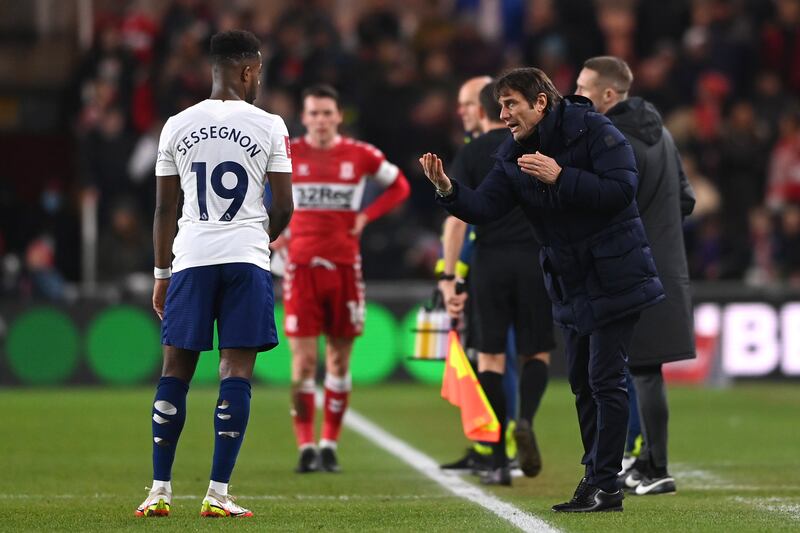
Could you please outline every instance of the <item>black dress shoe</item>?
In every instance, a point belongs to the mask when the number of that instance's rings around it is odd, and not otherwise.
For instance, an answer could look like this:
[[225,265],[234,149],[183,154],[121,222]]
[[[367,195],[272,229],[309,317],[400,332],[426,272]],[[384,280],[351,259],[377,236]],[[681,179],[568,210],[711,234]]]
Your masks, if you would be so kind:
[[490,485],[511,486],[512,482],[511,479],[510,468],[506,466],[488,470],[481,475],[480,482],[485,485]]
[[607,492],[595,486],[589,485],[584,478],[580,483],[573,499],[569,502],[553,506],[553,510],[557,512],[602,512],[623,511],[622,502],[624,498],[624,492],[620,489],[615,492]]
[[585,497],[585,494],[590,488],[586,477],[583,477],[580,481],[575,491],[571,500],[565,503],[557,504],[552,507],[552,511],[561,512],[565,511],[568,507],[572,507]]

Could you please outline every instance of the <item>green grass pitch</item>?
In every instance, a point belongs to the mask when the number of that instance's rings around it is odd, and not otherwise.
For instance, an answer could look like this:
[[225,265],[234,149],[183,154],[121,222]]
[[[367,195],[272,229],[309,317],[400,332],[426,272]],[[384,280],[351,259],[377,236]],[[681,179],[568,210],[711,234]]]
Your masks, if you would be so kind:
[[[198,517],[201,500],[207,486],[213,442],[212,420],[216,389],[197,387],[190,391],[187,418],[174,470],[173,514],[167,519],[137,519],[132,515],[150,481],[150,413],[153,388],[112,389],[100,388],[0,389],[4,415],[0,448],[5,468],[0,494],[0,530],[9,531],[199,531],[223,529],[274,531],[513,531],[512,525],[482,508],[459,498],[349,429],[345,429],[339,446],[343,474],[296,475],[292,471],[296,460],[286,388],[254,387],[250,426],[232,481],[232,493],[257,516],[246,520],[209,520]],[[581,474],[579,433],[571,393],[564,382],[551,383],[535,425],[545,462],[542,474],[534,479],[514,478],[514,487],[490,489],[498,497],[564,531],[800,531],[800,386],[796,383],[745,384],[725,389],[670,387],[671,419],[671,470],[677,479],[678,495],[625,498],[625,512],[579,516],[553,514],[548,507],[569,497]],[[412,384],[393,384],[355,388],[352,404],[355,409],[396,436],[439,461],[453,460],[465,447],[456,409],[438,398],[437,387]]]

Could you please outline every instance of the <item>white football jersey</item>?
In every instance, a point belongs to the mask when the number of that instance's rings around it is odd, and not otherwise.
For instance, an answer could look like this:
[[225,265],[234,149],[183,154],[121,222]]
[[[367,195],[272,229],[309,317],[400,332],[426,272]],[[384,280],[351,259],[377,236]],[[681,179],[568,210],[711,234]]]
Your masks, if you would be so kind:
[[179,176],[184,197],[183,208],[173,248],[174,259],[172,267],[174,272],[192,267],[226,263],[245,262],[269,270],[269,238],[267,233],[268,215],[263,203],[267,172],[292,172],[288,132],[282,119],[243,101],[233,100],[226,101],[207,99],[172,117],[165,124],[161,134],[156,167],[156,176]]

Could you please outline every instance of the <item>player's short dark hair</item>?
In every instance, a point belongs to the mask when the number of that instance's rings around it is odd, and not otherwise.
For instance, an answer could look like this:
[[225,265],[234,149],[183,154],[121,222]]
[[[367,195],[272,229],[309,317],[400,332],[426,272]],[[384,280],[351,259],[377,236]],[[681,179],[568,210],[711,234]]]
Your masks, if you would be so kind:
[[491,121],[498,121],[502,110],[497,98],[495,96],[495,82],[494,81],[485,85],[479,94],[479,102],[482,108]]
[[257,58],[261,47],[261,42],[253,33],[243,30],[230,30],[215,34],[212,38],[210,44],[210,55],[212,62],[236,62],[245,59],[250,59]]
[[613,56],[597,56],[586,60],[583,65],[583,68],[589,69],[598,73],[598,77],[603,79],[607,83],[618,93],[625,94],[629,91],[633,81],[633,75],[627,63],[620,58]]
[[304,89],[302,93],[302,102],[309,96],[320,98],[332,98],[336,103],[338,109],[340,106],[340,97],[338,91],[332,86],[328,84],[315,84]]
[[495,84],[494,95],[498,100],[502,93],[508,90],[512,90],[520,92],[532,107],[535,103],[539,93],[544,93],[547,98],[547,106],[544,111],[548,112],[551,111],[555,105],[561,101],[562,97],[549,78],[542,70],[534,67],[529,67],[525,68],[517,68],[509,71],[502,75]]

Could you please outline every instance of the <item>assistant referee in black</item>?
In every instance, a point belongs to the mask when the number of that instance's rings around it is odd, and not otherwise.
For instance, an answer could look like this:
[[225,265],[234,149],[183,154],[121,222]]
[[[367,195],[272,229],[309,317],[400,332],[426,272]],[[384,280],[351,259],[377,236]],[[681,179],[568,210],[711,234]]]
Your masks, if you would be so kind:
[[[547,384],[550,351],[555,347],[551,304],[546,292],[538,259],[539,247],[531,226],[520,208],[516,207],[500,219],[475,227],[475,245],[470,270],[469,295],[473,312],[474,344],[478,351],[478,379],[501,424],[501,441],[493,446],[492,468],[481,480],[487,484],[511,485],[505,441],[507,420],[505,391],[503,385],[509,327],[514,326],[514,338],[520,366],[519,399],[520,414],[515,432],[521,469],[529,478],[537,475],[541,468],[541,458],[532,427],[532,423]],[[482,129],[485,133],[461,149],[450,167],[451,174],[470,189],[477,189],[494,164],[493,153],[511,134],[500,119],[501,107],[494,96],[495,84],[490,82],[481,90],[479,98],[484,123]]]

